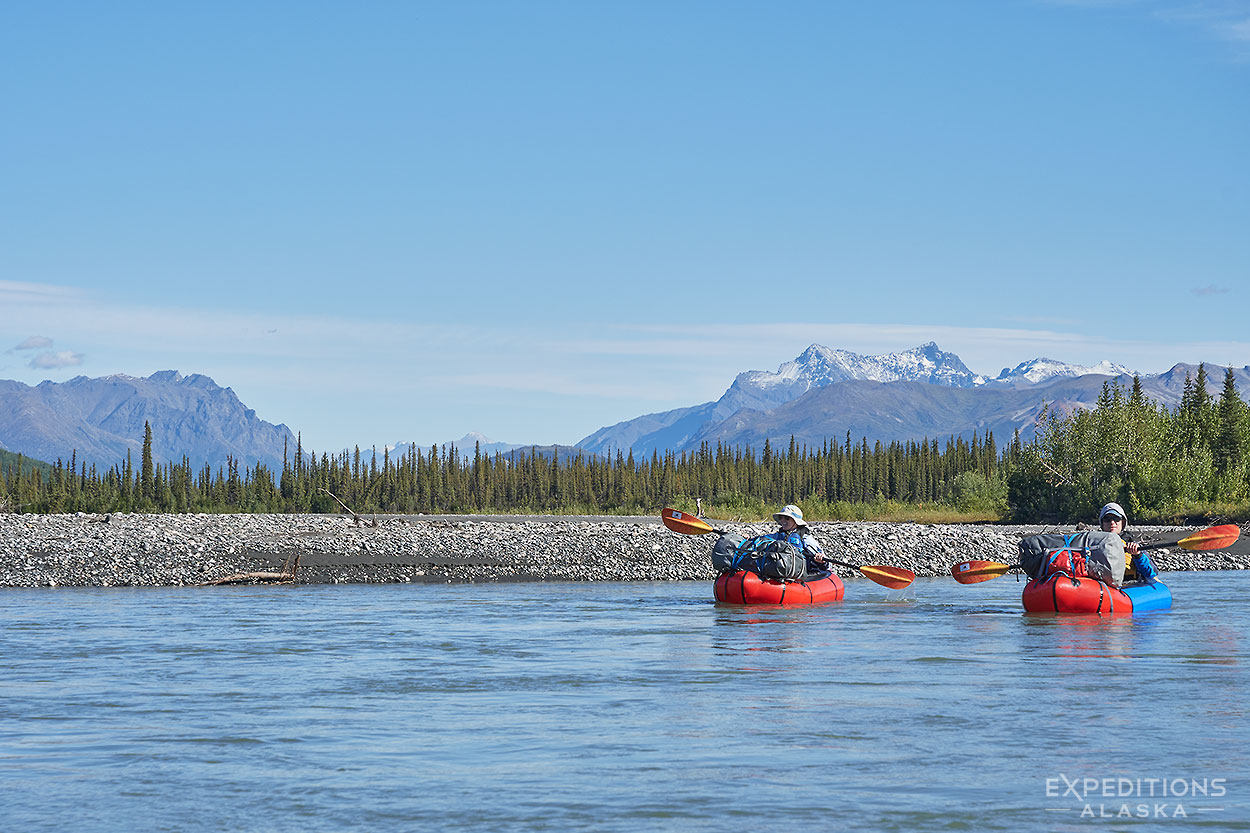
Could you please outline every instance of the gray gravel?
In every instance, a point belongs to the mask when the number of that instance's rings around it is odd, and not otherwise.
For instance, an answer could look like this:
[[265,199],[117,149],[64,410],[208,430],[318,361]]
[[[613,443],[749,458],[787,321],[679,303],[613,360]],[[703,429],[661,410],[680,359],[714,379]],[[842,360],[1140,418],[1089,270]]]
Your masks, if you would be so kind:
[[[176,586],[206,584],[243,573],[276,572],[299,555],[298,583],[371,583],[562,580],[601,581],[714,579],[708,555],[715,536],[689,537],[669,531],[655,518],[599,518],[420,516],[378,518],[376,527],[355,525],[349,516],[295,515],[0,515],[0,587],[99,586]],[[1019,537],[1039,531],[1059,531],[1057,527],[856,523],[814,523],[813,532],[832,556],[855,564],[884,564],[910,568],[920,575],[947,575],[953,562],[974,558],[1013,562]],[[1160,551],[1153,555],[1160,570],[1250,568],[1250,555],[1235,549],[1219,552]],[[746,537],[772,531],[772,524],[720,524]],[[1176,531],[1181,528],[1137,528],[1138,535]],[[857,571],[838,569],[844,577],[859,577]]]

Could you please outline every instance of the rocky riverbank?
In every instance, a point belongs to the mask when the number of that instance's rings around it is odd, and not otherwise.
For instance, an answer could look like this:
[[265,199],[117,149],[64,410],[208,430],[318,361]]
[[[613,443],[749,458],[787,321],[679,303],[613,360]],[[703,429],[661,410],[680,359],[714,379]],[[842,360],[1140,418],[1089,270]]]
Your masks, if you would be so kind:
[[[255,580],[245,575],[291,572],[300,583],[373,583],[560,580],[601,581],[714,579],[708,555],[715,536],[689,537],[670,532],[655,518],[394,517],[377,520],[377,526],[355,525],[349,516],[291,515],[114,515],[0,515],[0,587],[99,586],[180,586]],[[919,575],[947,575],[953,562],[974,558],[1014,562],[1017,540],[1044,527],[845,523],[815,523],[812,529],[831,556],[854,563],[893,565],[912,569]],[[1249,568],[1250,554],[1231,552],[1195,553],[1175,550],[1155,553],[1155,563],[1164,570]],[[722,524],[745,537],[772,531],[771,524]],[[1140,535],[1177,531],[1173,528],[1137,529]],[[845,577],[858,577],[857,571],[838,569]]]

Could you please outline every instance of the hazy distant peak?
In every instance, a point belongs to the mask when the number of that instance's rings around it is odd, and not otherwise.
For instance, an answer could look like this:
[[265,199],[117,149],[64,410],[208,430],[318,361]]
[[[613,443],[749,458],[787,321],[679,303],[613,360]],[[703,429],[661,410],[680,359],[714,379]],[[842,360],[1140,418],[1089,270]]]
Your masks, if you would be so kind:
[[1073,378],[1093,374],[1112,376],[1127,375],[1135,375],[1135,372],[1124,366],[1104,360],[1093,366],[1076,365],[1047,358],[1039,357],[1021,363],[1012,369],[1004,368],[994,382],[999,383],[1026,382],[1030,384],[1037,384],[1053,378]]
[[475,443],[481,443],[483,446],[493,444],[495,441],[480,433],[475,431],[470,431],[463,437],[454,444],[459,448],[471,447]]

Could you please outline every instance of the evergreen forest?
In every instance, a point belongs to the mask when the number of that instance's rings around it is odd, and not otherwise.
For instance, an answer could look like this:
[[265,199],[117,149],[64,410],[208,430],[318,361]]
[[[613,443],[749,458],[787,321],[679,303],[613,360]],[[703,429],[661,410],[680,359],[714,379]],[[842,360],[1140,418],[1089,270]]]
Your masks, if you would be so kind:
[[697,505],[710,517],[754,519],[766,516],[777,505],[794,502],[816,520],[1022,521],[1029,522],[1092,519],[1103,502],[1120,501],[1135,522],[1250,517],[1250,409],[1240,398],[1230,369],[1218,399],[1208,393],[1205,367],[1201,365],[1176,408],[1162,407],[1144,397],[1137,378],[1129,390],[1108,381],[1094,409],[1044,413],[1035,439],[1025,444],[1016,434],[1001,450],[992,434],[886,443],[847,436],[812,447],[790,440],[787,447],[737,448],[704,445],[694,452],[654,454],[640,459],[620,451],[611,457],[532,450],[490,455],[437,446],[400,455],[355,451],[334,455],[306,452],[298,441],[277,473],[261,465],[242,467],[234,459],[219,469],[153,460],[149,425],[137,463],[129,457],[103,472],[76,459],[38,465],[11,453],[0,457],[0,509],[19,512],[336,513],[349,507],[359,514],[656,514],[663,505],[694,511]]

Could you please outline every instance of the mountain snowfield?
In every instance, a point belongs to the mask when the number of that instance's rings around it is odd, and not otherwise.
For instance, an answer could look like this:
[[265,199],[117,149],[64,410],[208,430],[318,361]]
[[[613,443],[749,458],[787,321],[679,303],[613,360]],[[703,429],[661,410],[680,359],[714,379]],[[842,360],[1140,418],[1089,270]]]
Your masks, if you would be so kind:
[[1093,374],[1112,376],[1134,375],[1134,370],[1105,360],[1093,366],[1082,366],[1039,357],[1021,363],[1011,370],[1006,368],[995,378],[972,373],[955,354],[942,351],[935,342],[930,342],[910,350],[874,356],[867,356],[813,344],[794,360],[781,364],[776,372],[750,371],[740,374],[735,381],[743,386],[766,390],[782,388],[803,393],[815,387],[852,379],[882,382],[915,381],[954,387],[975,387],[987,384],[1038,384],[1056,377],[1077,377]]
[[865,356],[844,350],[834,350],[814,343],[794,360],[783,363],[775,373],[764,371],[747,371],[736,378],[745,386],[770,388],[794,382],[807,382],[807,387],[803,391],[826,384],[853,379],[883,382],[902,381],[919,381],[956,387],[968,387],[984,383],[987,378],[972,373],[955,354],[943,352],[933,341],[907,351],[876,356]]

